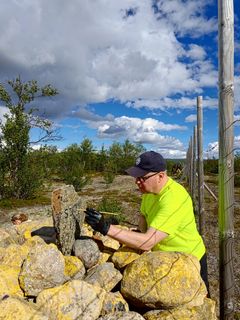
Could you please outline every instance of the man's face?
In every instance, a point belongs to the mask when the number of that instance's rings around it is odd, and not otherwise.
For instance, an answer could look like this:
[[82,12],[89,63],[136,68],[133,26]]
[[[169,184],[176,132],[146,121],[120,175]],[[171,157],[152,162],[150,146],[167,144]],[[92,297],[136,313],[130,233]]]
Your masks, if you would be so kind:
[[158,184],[160,172],[151,172],[141,177],[136,178],[136,183],[139,189],[142,193],[158,193]]

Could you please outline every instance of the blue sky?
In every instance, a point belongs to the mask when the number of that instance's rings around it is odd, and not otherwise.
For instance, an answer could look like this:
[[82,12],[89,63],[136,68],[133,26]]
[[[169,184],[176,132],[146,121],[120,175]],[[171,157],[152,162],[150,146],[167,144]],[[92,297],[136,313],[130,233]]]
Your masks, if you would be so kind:
[[[80,143],[85,138],[91,139],[95,148],[100,149],[103,144],[106,148],[114,141],[122,142],[127,139],[133,142],[140,142],[149,150],[159,151],[166,157],[177,158],[185,157],[186,150],[196,122],[196,100],[198,95],[203,96],[203,127],[205,156],[217,155],[218,125],[218,97],[217,42],[218,38],[217,1],[205,0],[123,0],[119,1],[107,0],[8,0],[1,4],[0,21],[1,30],[0,41],[0,81],[4,82],[20,74],[23,80],[37,79],[42,85],[50,83],[59,90],[59,96],[49,101],[37,101],[40,112],[53,121],[63,137],[61,141],[53,143],[61,150],[72,143]],[[235,119],[240,119],[240,45],[239,0],[234,0],[235,20],[235,108],[234,113]],[[235,147],[240,149],[240,125],[239,120],[234,126]],[[0,105],[0,119],[7,110]],[[33,130],[32,139],[36,138],[37,133]]]

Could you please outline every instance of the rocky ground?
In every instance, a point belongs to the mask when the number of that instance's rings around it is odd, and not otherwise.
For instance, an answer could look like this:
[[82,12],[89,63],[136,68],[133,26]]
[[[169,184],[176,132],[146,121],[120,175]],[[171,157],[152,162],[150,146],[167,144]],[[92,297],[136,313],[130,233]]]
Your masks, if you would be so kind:
[[[141,196],[132,178],[128,176],[118,176],[111,185],[107,186],[102,177],[93,178],[91,184],[88,185],[78,194],[85,199],[88,206],[97,207],[104,197],[121,205],[121,211],[120,215],[122,220],[124,219],[123,223],[129,226],[137,225],[139,208]],[[217,226],[218,216],[217,201],[206,191],[205,196],[206,228],[205,241],[208,253],[208,266],[211,298],[215,300],[218,304],[219,287],[218,268],[218,258],[219,254],[218,243],[218,224]],[[235,306],[236,312],[240,313],[240,266],[238,257],[240,256],[240,247],[239,243],[240,237],[240,190],[236,188],[235,193],[235,253],[234,264],[235,286]],[[51,206],[37,206],[33,207],[19,208],[15,210],[10,210],[0,209],[0,224],[5,227],[10,225],[11,216],[15,213],[26,212],[31,220],[40,219],[46,216],[51,216]],[[207,177],[204,179],[217,196],[216,177]],[[57,186],[55,185],[48,190],[48,195],[50,196],[52,190]]]

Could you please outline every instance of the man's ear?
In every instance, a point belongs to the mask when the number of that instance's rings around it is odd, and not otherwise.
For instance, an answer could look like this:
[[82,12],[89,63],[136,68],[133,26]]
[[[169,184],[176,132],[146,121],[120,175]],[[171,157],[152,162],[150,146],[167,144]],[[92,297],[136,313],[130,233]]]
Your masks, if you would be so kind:
[[165,176],[165,172],[159,172],[159,177],[162,178]]

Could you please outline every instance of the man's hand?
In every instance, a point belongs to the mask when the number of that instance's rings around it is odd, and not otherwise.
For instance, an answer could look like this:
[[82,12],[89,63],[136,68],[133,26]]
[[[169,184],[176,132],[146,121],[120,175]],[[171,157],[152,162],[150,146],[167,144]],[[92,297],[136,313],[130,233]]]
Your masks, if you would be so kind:
[[104,219],[103,215],[99,212],[91,208],[87,208],[85,212],[86,214],[85,220],[94,230],[99,232],[103,234],[103,235],[107,235],[108,231],[110,227],[110,222]]

